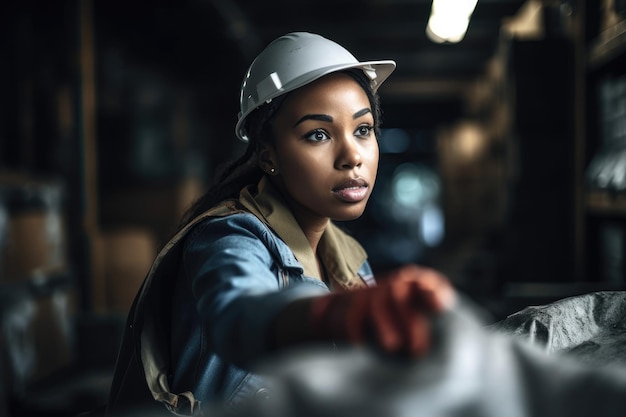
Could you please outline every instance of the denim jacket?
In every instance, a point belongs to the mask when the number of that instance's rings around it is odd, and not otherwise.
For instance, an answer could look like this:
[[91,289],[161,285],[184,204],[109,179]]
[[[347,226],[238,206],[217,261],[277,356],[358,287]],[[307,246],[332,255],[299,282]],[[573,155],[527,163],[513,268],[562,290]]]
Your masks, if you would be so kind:
[[158,255],[131,309],[117,364],[108,406],[108,415],[142,404],[149,398],[163,404],[172,412],[185,415],[202,415],[202,410],[215,404],[237,407],[255,399],[259,395],[267,395],[268,389],[260,376],[250,372],[255,362],[271,351],[268,329],[279,311],[298,298],[320,295],[333,290],[347,290],[375,284],[364,250],[356,241],[330,222],[318,246],[318,253],[328,278],[326,283],[319,276],[316,258],[304,234],[279,194],[264,177],[257,186],[242,190],[239,199],[226,201],[195,219],[175,236]]

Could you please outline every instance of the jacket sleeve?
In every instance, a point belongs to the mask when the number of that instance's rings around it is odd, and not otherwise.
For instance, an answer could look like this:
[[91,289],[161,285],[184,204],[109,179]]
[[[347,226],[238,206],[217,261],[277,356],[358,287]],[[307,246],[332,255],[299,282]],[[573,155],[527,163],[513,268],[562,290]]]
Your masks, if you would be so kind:
[[224,217],[205,221],[194,228],[186,241],[183,256],[183,265],[186,281],[191,283],[198,312],[206,326],[212,350],[223,358],[245,368],[249,366],[271,350],[270,328],[274,319],[280,311],[295,299],[328,293],[328,289],[322,286],[304,282],[283,288],[280,282],[282,274],[280,260],[273,255],[272,247],[276,242],[270,231],[252,215],[243,214]]

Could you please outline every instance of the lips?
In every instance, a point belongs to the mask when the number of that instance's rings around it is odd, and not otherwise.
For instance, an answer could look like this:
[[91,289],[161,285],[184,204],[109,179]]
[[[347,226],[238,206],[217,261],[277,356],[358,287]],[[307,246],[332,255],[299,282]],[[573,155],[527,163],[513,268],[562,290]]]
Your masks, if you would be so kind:
[[335,195],[341,200],[346,202],[353,203],[361,201],[366,197],[369,186],[367,182],[360,178],[355,179],[351,179],[347,181],[341,183],[332,190]]

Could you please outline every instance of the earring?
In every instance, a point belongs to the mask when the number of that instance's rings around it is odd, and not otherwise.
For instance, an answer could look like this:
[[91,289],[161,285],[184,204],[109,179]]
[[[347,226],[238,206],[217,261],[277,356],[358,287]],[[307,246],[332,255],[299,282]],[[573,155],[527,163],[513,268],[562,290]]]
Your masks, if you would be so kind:
[[272,167],[271,169],[270,167],[270,173],[271,175],[275,175],[276,173],[276,169]]

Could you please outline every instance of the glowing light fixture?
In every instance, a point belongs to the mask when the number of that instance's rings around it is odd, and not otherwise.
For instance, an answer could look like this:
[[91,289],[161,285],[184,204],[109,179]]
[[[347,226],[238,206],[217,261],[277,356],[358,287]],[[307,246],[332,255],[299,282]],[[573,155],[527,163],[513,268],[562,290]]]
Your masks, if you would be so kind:
[[448,42],[449,43],[456,43],[462,40],[467,30],[471,16],[476,6],[478,0],[433,0],[431,8],[431,12],[426,29],[426,34],[433,42],[440,43]]

